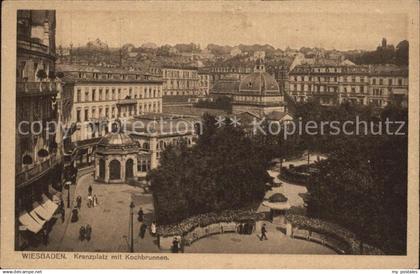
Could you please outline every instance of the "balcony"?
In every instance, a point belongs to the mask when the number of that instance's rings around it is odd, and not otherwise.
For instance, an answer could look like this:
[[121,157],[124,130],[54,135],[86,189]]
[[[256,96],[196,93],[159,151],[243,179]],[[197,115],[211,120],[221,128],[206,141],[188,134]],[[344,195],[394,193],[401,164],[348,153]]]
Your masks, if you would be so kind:
[[16,85],[16,92],[18,96],[44,96],[48,95],[48,96],[57,94],[58,91],[57,86],[58,83],[54,82],[30,82],[24,81],[26,82],[17,82]]
[[55,53],[51,52],[49,47],[34,39],[28,38],[21,35],[20,34],[17,38],[17,46],[18,50],[31,51],[32,53],[36,53],[44,55],[48,55],[52,58],[55,58]]
[[126,98],[128,99],[121,99],[117,101],[117,105],[128,105],[135,104],[137,103],[137,99],[132,99]]
[[29,184],[38,179],[48,172],[51,168],[55,167],[60,161],[61,159],[55,154],[53,154],[43,161],[39,163],[34,164],[33,166],[22,171],[16,173],[16,187],[23,187]]

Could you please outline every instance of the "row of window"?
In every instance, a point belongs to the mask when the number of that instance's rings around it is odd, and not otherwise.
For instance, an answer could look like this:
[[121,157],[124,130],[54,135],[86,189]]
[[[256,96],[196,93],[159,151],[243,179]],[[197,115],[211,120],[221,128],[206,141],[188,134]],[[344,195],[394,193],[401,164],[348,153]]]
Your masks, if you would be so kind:
[[133,89],[132,87],[128,88],[128,94],[126,89],[118,88],[114,88],[105,87],[107,88],[99,87],[94,87],[90,88],[86,87],[84,89],[84,95],[82,99],[82,88],[77,88],[75,101],[78,102],[108,101],[111,100],[120,100],[128,97],[131,98],[158,98],[162,96],[161,87],[136,87]]
[[[363,83],[364,82],[369,82],[368,77],[351,76],[343,77],[344,76],[338,77],[331,77],[315,76],[309,77],[311,76],[290,76],[290,80],[291,82],[296,81],[302,81],[325,82],[359,82]],[[397,84],[398,86],[402,86],[403,84],[403,79],[401,78],[397,78],[394,82],[394,78],[371,78],[371,84],[376,85],[376,84],[383,85],[387,84],[388,85],[393,85]]]
[[159,101],[157,102],[152,102],[146,103],[142,105],[133,105],[123,106],[119,108],[114,106],[110,107],[93,107],[89,108],[87,107],[83,109],[81,108],[76,109],[76,122],[89,121],[89,119],[105,118],[109,119],[116,118],[120,115],[120,117],[129,117],[135,115],[139,115],[143,112],[148,112],[159,113],[161,105]]
[[195,80],[191,81],[192,80],[167,80],[167,82],[168,83],[164,84],[164,88],[188,88],[195,88],[198,86],[199,82]]
[[196,71],[180,70],[164,70],[163,73],[164,78],[168,79],[169,78],[197,78],[198,74]]

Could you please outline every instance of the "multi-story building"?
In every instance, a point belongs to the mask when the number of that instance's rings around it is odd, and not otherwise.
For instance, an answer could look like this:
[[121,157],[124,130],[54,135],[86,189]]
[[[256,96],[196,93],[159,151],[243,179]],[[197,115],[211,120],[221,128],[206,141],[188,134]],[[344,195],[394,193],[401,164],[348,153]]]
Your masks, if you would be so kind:
[[404,107],[408,107],[408,71],[407,67],[401,67],[389,65],[379,65],[371,67],[370,76],[370,87],[369,92],[370,94],[369,103],[379,107],[383,107],[390,103],[395,103]]
[[57,107],[57,98],[60,83],[55,81],[55,32],[56,24],[55,11],[43,10],[18,10],[17,15],[17,67],[16,90],[16,126],[15,169],[16,173],[15,182],[16,186],[15,199],[16,216],[19,220],[16,224],[16,248],[21,249],[28,234],[39,232],[47,220],[40,220],[34,212],[37,206],[36,202],[42,201],[46,202],[46,199],[51,198],[50,193],[51,187],[61,190],[61,156],[60,145],[61,141],[52,124],[58,122]]
[[93,156],[94,146],[98,140],[108,132],[109,124],[116,120],[126,120],[135,116],[147,113],[162,113],[162,97],[163,91],[162,80],[153,80],[149,79],[139,72],[125,71],[116,69],[75,66],[70,66],[66,65],[57,67],[63,72],[64,76],[63,81],[73,89],[72,117],[71,122],[76,125],[76,129],[71,138],[72,142],[79,151],[79,156],[76,161],[76,165],[90,164]]
[[200,80],[199,83],[199,95],[202,96],[208,96],[210,91],[210,75],[207,73],[203,71],[200,71],[198,72]]
[[163,80],[163,97],[176,96],[196,96],[200,94],[200,89],[199,85],[200,79],[197,68],[193,67],[181,66],[166,66],[161,69]]
[[395,66],[386,65],[374,66],[337,66],[315,65],[298,65],[289,74],[289,95],[297,102],[304,102],[311,98],[317,100],[323,105],[335,105],[346,101],[365,105],[372,104],[378,107],[383,107],[395,100],[404,105],[408,94],[408,76],[407,69]]

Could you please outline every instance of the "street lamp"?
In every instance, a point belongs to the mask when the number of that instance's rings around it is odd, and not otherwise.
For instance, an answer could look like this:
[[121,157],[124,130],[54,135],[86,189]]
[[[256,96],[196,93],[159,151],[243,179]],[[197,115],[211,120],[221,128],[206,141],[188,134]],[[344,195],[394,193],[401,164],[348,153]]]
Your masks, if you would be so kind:
[[133,202],[132,200],[129,206],[130,208],[130,237],[131,235],[130,242],[130,252],[133,253],[134,251],[133,234],[133,210],[135,206]]
[[68,190],[67,201],[67,208],[70,208],[70,186],[72,183],[71,181],[67,181],[65,184],[65,188]]

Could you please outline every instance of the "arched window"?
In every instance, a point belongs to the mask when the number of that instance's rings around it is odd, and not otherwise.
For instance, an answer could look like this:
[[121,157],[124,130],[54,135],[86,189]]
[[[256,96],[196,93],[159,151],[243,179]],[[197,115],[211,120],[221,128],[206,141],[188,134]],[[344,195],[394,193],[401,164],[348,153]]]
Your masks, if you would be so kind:
[[144,144],[143,142],[143,149],[149,150],[150,148],[149,143],[145,142]]
[[134,164],[133,160],[132,159],[128,159],[126,162],[126,168],[125,166],[126,172],[125,170],[126,174],[125,173],[126,177],[127,178],[133,178],[134,176],[133,168]]
[[109,165],[110,177],[111,180],[121,179],[121,169],[120,171],[121,166],[119,161],[117,160],[112,160]]

